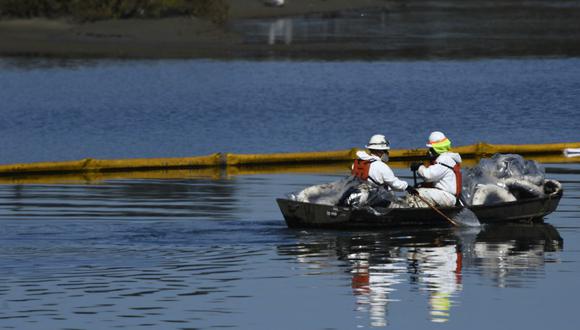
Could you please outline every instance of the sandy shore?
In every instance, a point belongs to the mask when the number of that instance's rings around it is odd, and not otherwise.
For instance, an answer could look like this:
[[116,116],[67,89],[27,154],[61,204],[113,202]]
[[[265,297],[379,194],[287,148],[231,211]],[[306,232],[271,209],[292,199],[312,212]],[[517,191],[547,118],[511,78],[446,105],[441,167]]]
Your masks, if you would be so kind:
[[26,56],[103,57],[168,58],[211,56],[227,54],[227,50],[240,42],[238,36],[225,32],[220,28],[206,21],[193,18],[168,18],[155,20],[145,20],[139,19],[103,21],[84,24],[74,24],[65,20],[49,20],[43,19],[0,21],[0,54],[7,56],[21,55]]
[[[436,2],[421,0],[410,2],[395,0],[287,0],[285,7],[266,7],[261,0],[230,0],[229,22],[224,26],[218,26],[205,20],[190,17],[155,19],[112,20],[81,24],[67,20],[29,19],[23,20],[13,19],[0,21],[0,56],[101,57],[140,58],[236,58],[259,57],[307,58],[426,57],[527,56],[580,56],[580,5],[570,7],[564,0],[524,2],[514,0],[496,1],[474,1],[448,0]],[[280,20],[285,23],[288,18],[325,13],[329,17],[349,9],[367,9],[380,13],[375,24],[381,27],[382,34],[373,39],[358,31],[360,38],[347,38],[352,31],[347,31],[330,38],[319,38],[316,34],[296,37],[301,30],[296,24],[282,24],[281,28],[295,35],[290,42],[268,44],[266,35],[263,42],[250,41],[252,36],[239,29],[232,28],[232,24],[245,20]],[[336,30],[345,29],[334,25],[328,17],[325,29]],[[369,25],[370,30],[377,28]]]

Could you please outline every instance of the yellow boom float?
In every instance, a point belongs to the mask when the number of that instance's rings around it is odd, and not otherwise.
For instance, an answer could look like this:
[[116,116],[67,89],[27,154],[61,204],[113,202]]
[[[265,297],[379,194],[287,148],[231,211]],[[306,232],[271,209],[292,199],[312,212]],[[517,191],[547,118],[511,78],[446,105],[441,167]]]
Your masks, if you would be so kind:
[[[0,165],[0,177],[41,174],[57,174],[80,173],[132,172],[137,171],[218,168],[233,167],[238,168],[233,172],[244,173],[243,167],[258,167],[263,166],[269,168],[306,165],[338,163],[352,161],[358,148],[344,150],[320,152],[258,154],[223,154],[217,153],[205,156],[193,157],[109,160],[87,159],[71,161]],[[545,162],[580,162],[580,158],[566,158],[562,155],[565,149],[574,148],[580,148],[580,142],[551,144],[515,145],[494,145],[481,142],[473,145],[455,147],[452,151],[460,153],[465,160],[477,159],[499,153],[513,153]],[[426,149],[397,150],[390,150],[390,161],[395,165],[406,166],[406,163],[424,157]]]

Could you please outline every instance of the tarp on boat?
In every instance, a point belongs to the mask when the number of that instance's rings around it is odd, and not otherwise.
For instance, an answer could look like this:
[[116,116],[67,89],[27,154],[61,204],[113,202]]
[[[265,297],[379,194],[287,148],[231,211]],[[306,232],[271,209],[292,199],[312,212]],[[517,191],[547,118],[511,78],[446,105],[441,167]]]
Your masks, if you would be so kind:
[[[463,169],[463,183],[462,200],[467,206],[486,205],[515,201],[523,199],[542,197],[560,190],[561,184],[554,180],[545,180],[545,171],[542,165],[532,160],[525,160],[522,156],[515,154],[496,154],[490,158],[482,158],[476,167]],[[289,199],[295,201],[334,206],[346,206],[357,208],[378,206],[396,208],[402,208],[425,207],[412,202],[413,198],[397,198],[394,192],[370,182],[363,181],[353,176],[348,176],[330,183],[311,186],[301,191],[290,194]]]
[[396,200],[395,194],[384,187],[367,181],[363,181],[351,175],[330,183],[311,186],[299,192],[293,193],[289,195],[289,199],[301,202],[305,202],[323,205],[337,205],[353,207],[357,208],[360,207],[380,205],[385,206],[391,202]]
[[462,195],[464,202],[468,205],[489,205],[504,202],[510,202],[522,199],[531,198],[542,197],[557,190],[561,187],[560,183],[554,180],[545,180],[545,170],[542,165],[533,160],[525,160],[522,156],[515,154],[496,154],[489,158],[482,158],[476,167],[464,169],[463,174],[463,190]]

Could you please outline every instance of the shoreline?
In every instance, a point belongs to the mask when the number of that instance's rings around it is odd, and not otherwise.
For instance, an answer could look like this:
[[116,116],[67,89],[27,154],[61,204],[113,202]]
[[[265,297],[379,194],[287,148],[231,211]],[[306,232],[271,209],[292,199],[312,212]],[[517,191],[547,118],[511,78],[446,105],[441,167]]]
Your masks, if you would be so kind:
[[[265,47],[261,45],[247,45],[240,34],[206,20],[193,17],[170,17],[172,18],[107,20],[84,23],[76,23],[67,18],[51,19],[41,18],[0,20],[0,56],[15,57],[115,58],[204,58],[257,57],[269,56],[269,51],[278,51],[289,47]],[[262,0],[245,1],[228,0],[230,8],[229,15],[231,21],[250,19],[269,19],[305,15],[314,13],[331,12],[381,6],[391,3],[391,0],[358,0],[354,3],[350,0],[292,0],[282,7],[269,7],[264,5]],[[317,45],[312,50],[316,52]],[[294,48],[289,54],[294,53]]]
[[[548,1],[511,7],[490,7],[488,1],[476,1],[466,4],[458,0],[447,0],[434,5],[429,1],[421,0],[407,4],[396,0],[360,0],[354,3],[350,0],[288,0],[284,7],[266,7],[261,0],[249,1],[230,0],[230,19],[225,26],[216,25],[207,20],[190,17],[178,17],[155,19],[106,20],[79,24],[66,19],[20,19],[0,20],[0,56],[7,57],[176,59],[195,58],[240,59],[320,59],[329,60],[352,59],[406,59],[443,58],[580,57],[580,5],[571,8],[554,6],[553,2]],[[362,25],[351,31],[354,20],[362,21],[368,13],[367,26]],[[361,10],[360,18],[348,16],[345,12]],[[373,35],[378,25],[382,29],[379,34]],[[329,36],[327,31],[340,31]],[[314,34],[309,32],[315,22]],[[253,25],[244,28],[246,21]],[[365,34],[365,27],[371,32]]]

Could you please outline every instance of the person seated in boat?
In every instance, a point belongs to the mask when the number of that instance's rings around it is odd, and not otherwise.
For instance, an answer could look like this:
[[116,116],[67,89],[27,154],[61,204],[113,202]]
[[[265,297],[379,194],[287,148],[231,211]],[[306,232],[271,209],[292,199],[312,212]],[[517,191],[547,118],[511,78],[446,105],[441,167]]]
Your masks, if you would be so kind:
[[428,154],[430,165],[426,166],[421,163],[413,163],[410,171],[417,172],[419,176],[423,178],[425,182],[417,190],[422,197],[438,206],[450,207],[460,204],[459,198],[461,194],[462,179],[461,172],[461,156],[457,153],[451,152],[451,142],[441,131],[435,131],[430,134],[428,142],[426,145],[429,149]]
[[388,160],[390,145],[389,141],[385,139],[384,135],[377,134],[372,136],[365,147],[368,152],[364,151],[359,151],[356,153],[357,159],[355,159],[352,168],[352,175],[364,181],[371,182],[379,186],[383,186],[389,190],[402,191],[406,191],[413,194],[418,191],[406,182],[396,177],[391,169],[386,163]]

